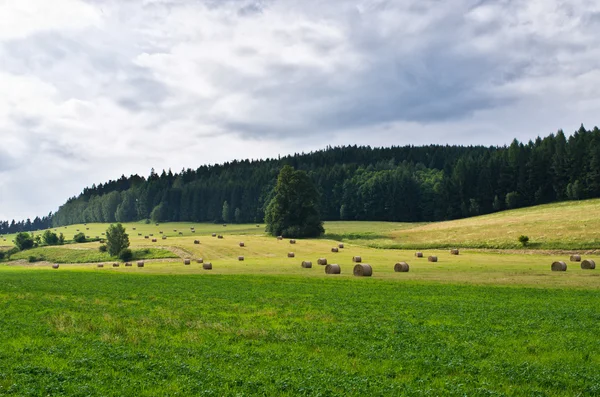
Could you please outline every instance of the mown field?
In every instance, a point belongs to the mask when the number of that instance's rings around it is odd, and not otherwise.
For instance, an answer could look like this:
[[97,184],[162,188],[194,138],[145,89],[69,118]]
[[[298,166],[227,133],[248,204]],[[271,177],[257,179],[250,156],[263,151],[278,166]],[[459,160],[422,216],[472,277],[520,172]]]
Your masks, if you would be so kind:
[[600,296],[596,290],[474,286],[353,278],[317,278],[245,275],[155,275],[41,270],[33,272],[13,268],[1,271],[0,296],[0,395],[23,396],[60,395],[76,396],[275,395],[408,395],[543,395],[550,396],[600,394],[600,347],[594,330],[600,318]]
[[[594,396],[600,394],[600,345],[594,331],[600,318],[600,270],[584,270],[568,256],[575,252],[600,264],[600,255],[596,250],[599,200],[536,207],[464,220],[432,224],[407,224],[376,222],[327,222],[327,235],[320,239],[297,239],[296,244],[264,235],[264,225],[164,224],[125,224],[134,253],[145,261],[145,267],[98,267],[96,263],[116,261],[98,250],[100,242],[36,248],[13,255],[10,261],[0,263],[0,396],[46,396],[305,395],[309,396],[368,395]],[[78,231],[101,238],[107,224],[90,224],[56,228],[70,238]],[[360,279],[352,275],[354,255],[373,266],[373,277]],[[341,265],[341,275],[326,275],[318,257]],[[533,247],[517,249],[516,235],[529,234]],[[552,272],[549,267],[554,260],[567,260],[567,272]],[[410,263],[409,273],[395,273],[392,266],[401,260]],[[213,263],[213,270],[204,270],[196,258]],[[464,247],[458,255],[450,255],[449,247]],[[299,266],[304,260],[314,263],[309,270]],[[427,255],[437,255],[438,263],[427,262]],[[29,256],[40,258],[42,262],[28,263]],[[426,258],[413,256],[418,247]],[[330,250],[344,242],[337,254]],[[59,269],[51,269],[52,263],[60,263]]]

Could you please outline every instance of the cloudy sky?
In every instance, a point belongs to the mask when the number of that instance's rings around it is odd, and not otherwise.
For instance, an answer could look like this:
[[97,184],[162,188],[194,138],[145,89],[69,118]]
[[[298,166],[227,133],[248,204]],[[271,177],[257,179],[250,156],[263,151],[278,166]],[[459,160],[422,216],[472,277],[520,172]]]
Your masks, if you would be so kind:
[[84,187],[132,173],[148,176],[150,168],[179,170],[232,159],[263,158],[345,144],[380,146],[435,143],[503,145],[515,138],[525,141],[563,129],[569,134],[583,123],[588,128],[600,123],[600,3],[596,0],[301,0],[0,0],[0,219],[25,218],[49,213]]

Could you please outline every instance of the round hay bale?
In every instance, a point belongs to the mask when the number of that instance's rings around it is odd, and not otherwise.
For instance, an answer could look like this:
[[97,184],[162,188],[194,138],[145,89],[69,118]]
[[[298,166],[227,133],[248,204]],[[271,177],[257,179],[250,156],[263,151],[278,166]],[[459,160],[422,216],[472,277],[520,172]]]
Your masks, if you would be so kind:
[[101,242],[101,244],[105,242],[105,240],[104,239],[100,239],[99,242],[100,244]]
[[198,240],[194,240],[194,244],[200,244],[200,241]]
[[190,265],[191,262],[190,259],[184,259],[184,265]]
[[167,238],[167,236],[163,235],[162,238],[162,240],[166,240]]
[[163,231],[159,231],[159,234],[163,234]]
[[282,240],[283,238],[283,236],[277,236],[277,240]]
[[303,261],[301,265],[302,268],[312,268],[312,262],[308,261]]
[[570,257],[570,261],[575,262],[580,262],[581,260],[581,256],[576,254],[575,255],[571,255]]
[[294,239],[290,239],[289,243],[290,241],[290,244],[295,244],[296,242],[296,240]]
[[343,243],[339,243],[338,246],[338,248],[343,249],[344,248],[344,244]]
[[153,243],[157,242],[157,240],[158,239],[154,238],[152,240]]
[[127,267],[131,267],[132,265],[132,263],[130,262],[126,262],[125,265]]
[[135,226],[134,228],[133,226],[132,230],[136,230]]
[[354,266],[353,272],[354,276],[363,277],[368,277],[372,276],[372,269],[371,265],[359,263]]
[[197,231],[193,230],[192,229],[192,233],[195,233]]
[[138,236],[142,236],[142,234],[140,233],[138,233]]
[[240,242],[239,245],[241,247],[245,247],[245,243],[244,242]]
[[416,257],[421,258],[423,257],[423,253],[421,252],[416,252],[415,255]]
[[325,273],[328,274],[339,274],[341,273],[341,269],[339,265],[337,264],[327,264],[325,268]]
[[295,257],[295,253],[293,252],[288,252],[287,257],[289,258],[293,258]]
[[183,235],[183,232],[180,232],[177,234],[182,235]]
[[156,226],[159,226],[159,223],[155,223]]
[[452,254],[450,255],[459,255],[459,249],[451,249],[450,253]]
[[59,268],[59,264],[53,264],[52,267],[54,269],[58,269]]
[[362,258],[359,256],[354,256],[352,259],[353,262],[358,263],[362,262]]
[[137,263],[137,267],[144,267],[144,262],[142,261],[138,261]]
[[152,237],[154,236],[153,233],[150,233],[149,236]]
[[567,264],[563,261],[557,261],[552,263],[551,268],[552,271],[566,271],[567,269]]
[[317,261],[318,265],[327,265],[327,259],[325,258],[319,258]]
[[101,263],[96,265],[98,266],[96,267],[100,268],[103,268],[105,266]]
[[409,267],[408,263],[404,262],[399,262],[394,265],[394,271],[397,272],[407,272],[409,271]]
[[216,237],[218,235],[216,233],[212,233],[212,237]]
[[208,262],[204,263],[203,264],[203,269],[206,270],[212,270],[212,263]]
[[218,237],[217,235],[218,239],[223,239],[223,235],[218,235]]
[[337,247],[333,247],[332,249],[331,247],[331,252],[337,253],[338,251],[339,253],[339,249]]
[[227,225],[228,224],[223,224],[223,227],[226,227]]
[[238,256],[238,261],[244,261],[244,256]]
[[428,259],[429,262],[437,262],[438,260],[437,256],[429,256]]
[[256,227],[260,227],[259,223],[258,225],[257,223]]
[[177,229],[173,229],[173,232],[177,232]]
[[114,263],[113,262],[112,267],[119,267],[120,266],[119,263]]
[[204,262],[203,259],[204,258],[199,258],[195,261],[197,261],[197,263],[202,264]]
[[595,261],[590,259],[586,259],[588,260],[583,260],[581,263],[581,269],[583,269],[590,270],[595,269]]

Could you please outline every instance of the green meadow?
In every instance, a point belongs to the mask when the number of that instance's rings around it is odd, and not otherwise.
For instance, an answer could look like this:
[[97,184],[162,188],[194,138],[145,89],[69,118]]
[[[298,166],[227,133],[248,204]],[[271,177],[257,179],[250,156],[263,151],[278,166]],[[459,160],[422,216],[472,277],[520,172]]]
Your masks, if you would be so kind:
[[[569,262],[569,254],[580,253],[584,259],[600,260],[596,255],[600,200],[542,206],[451,222],[412,224],[377,222],[326,222],[326,235],[319,239],[278,240],[264,234],[264,225],[165,224],[125,223],[135,257],[145,262],[145,267],[97,267],[97,263],[116,261],[98,250],[99,241],[33,249],[21,252],[0,263],[0,396],[153,396],[240,395],[307,396],[370,395],[592,396],[600,394],[600,346],[595,330],[600,319],[600,272],[581,269],[578,262]],[[78,230],[100,239],[108,224],[87,224],[56,228],[70,239]],[[373,267],[372,278],[353,277],[354,255]],[[319,257],[341,266],[340,275],[326,275]],[[567,272],[552,272],[549,267],[554,260],[568,261]],[[399,260],[409,262],[409,273],[395,273],[393,267]],[[521,247],[515,238],[522,234],[530,236],[531,246]],[[204,270],[197,258],[213,264],[212,270]],[[3,236],[2,246],[9,249],[11,236]],[[451,255],[448,247],[460,247],[460,255]],[[312,268],[301,268],[301,261],[312,261]],[[437,255],[438,262],[428,262],[428,255]],[[416,249],[422,251],[425,258],[415,258]],[[343,243],[337,254],[331,250]]]

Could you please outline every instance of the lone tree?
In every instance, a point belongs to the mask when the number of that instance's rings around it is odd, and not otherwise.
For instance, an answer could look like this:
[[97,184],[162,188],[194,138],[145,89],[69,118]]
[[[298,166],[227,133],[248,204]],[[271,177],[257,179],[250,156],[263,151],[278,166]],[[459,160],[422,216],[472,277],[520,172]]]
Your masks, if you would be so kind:
[[130,244],[128,236],[125,232],[125,228],[119,223],[115,225],[111,224],[108,228],[106,232],[106,244],[108,251],[111,256],[116,256],[120,254],[124,249],[128,248]]
[[34,244],[34,241],[32,236],[28,233],[24,232],[21,232],[16,235],[15,240],[15,244],[19,250],[23,250],[32,248]]
[[267,232],[275,236],[281,235],[285,237],[316,237],[324,233],[323,223],[320,218],[319,207],[319,194],[313,182],[304,171],[295,171],[291,166],[286,165],[280,171],[274,191],[273,197],[267,206],[265,218]]

